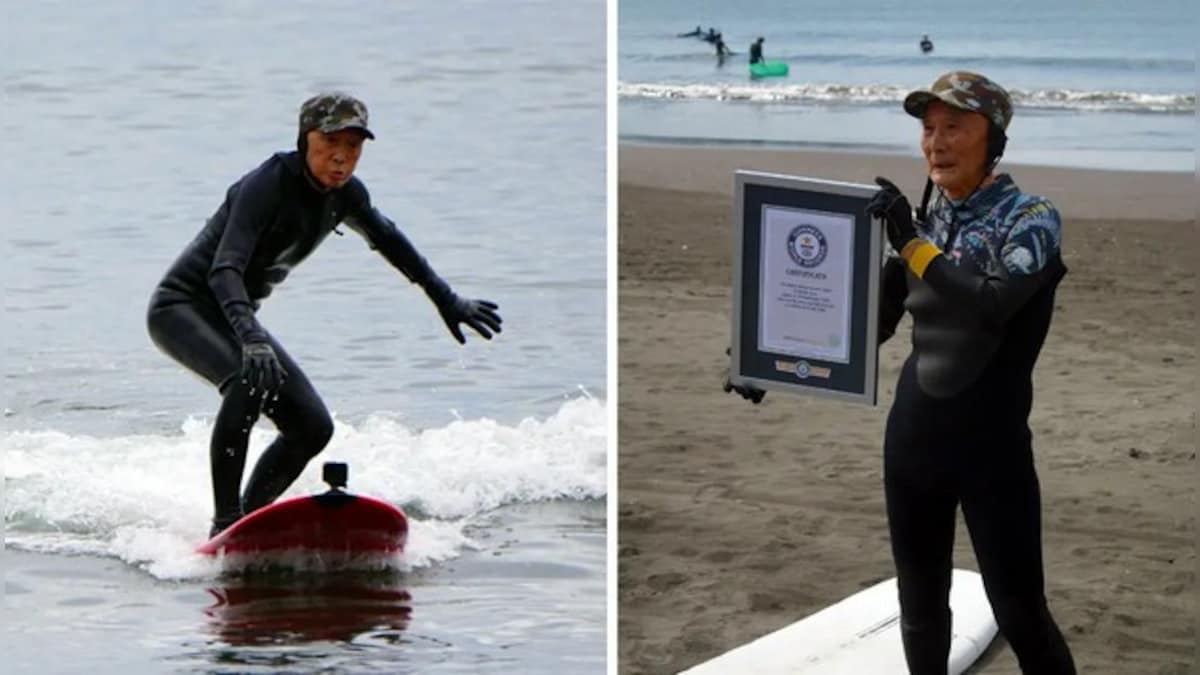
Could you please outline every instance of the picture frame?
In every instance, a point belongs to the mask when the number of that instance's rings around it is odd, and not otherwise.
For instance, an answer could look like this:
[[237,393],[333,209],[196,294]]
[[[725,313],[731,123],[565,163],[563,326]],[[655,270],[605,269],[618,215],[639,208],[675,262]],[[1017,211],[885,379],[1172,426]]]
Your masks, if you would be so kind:
[[732,339],[730,354],[730,382],[737,385],[821,396],[870,405],[877,403],[878,361],[878,316],[883,245],[882,226],[864,211],[869,200],[878,190],[877,186],[743,170],[735,171]]

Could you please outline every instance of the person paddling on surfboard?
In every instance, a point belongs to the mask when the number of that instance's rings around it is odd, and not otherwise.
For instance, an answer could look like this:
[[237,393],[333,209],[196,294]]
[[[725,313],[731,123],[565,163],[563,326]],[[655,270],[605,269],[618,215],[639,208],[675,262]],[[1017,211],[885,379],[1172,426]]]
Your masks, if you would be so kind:
[[763,45],[764,37],[758,37],[756,41],[752,43],[749,49],[749,63],[752,64],[759,63],[764,61],[762,44]]
[[922,36],[923,37],[919,44],[920,48],[923,53],[929,53],[933,51],[934,45],[927,34]]
[[[163,352],[216,387],[222,397],[212,433],[210,455],[215,511],[210,537],[215,535],[245,515],[274,501],[298,477],[310,459],[322,450],[334,432],[330,414],[303,371],[255,316],[262,300],[337,227],[343,223],[362,237],[410,281],[422,287],[459,343],[466,342],[459,324],[465,324],[487,340],[502,329],[496,303],[459,297],[436,273],[394,223],[373,207],[365,185],[353,174],[366,140],[376,138],[367,125],[367,108],[361,101],[342,93],[324,93],[306,100],[300,108],[297,150],[276,153],[230,186],[221,205],[166,273],[152,294],[147,315],[148,334]],[[250,431],[262,413],[272,420],[279,432],[256,464],[243,494],[239,495]]]
[[[914,90],[904,99],[903,110],[922,121],[921,147],[928,169],[924,198],[915,215],[907,198],[884,177],[866,212],[882,220],[893,252],[881,273],[879,340],[890,338],[906,310],[913,315],[912,351],[902,367],[884,437],[884,491],[893,556],[897,571],[902,638],[907,664],[912,673],[945,673],[951,638],[950,589],[956,509],[961,506],[995,619],[1025,673],[1075,674],[1072,655],[1046,604],[1042,558],[1039,487],[1034,464],[1028,419],[1033,401],[1032,372],[1049,329],[1058,284],[1067,272],[1061,256],[1061,216],[1048,199],[1023,192],[1008,174],[993,172],[1006,146],[1013,105],[1007,91],[982,75],[959,70],[941,75],[929,89]],[[757,403],[764,397],[762,390],[728,383],[724,386]]]

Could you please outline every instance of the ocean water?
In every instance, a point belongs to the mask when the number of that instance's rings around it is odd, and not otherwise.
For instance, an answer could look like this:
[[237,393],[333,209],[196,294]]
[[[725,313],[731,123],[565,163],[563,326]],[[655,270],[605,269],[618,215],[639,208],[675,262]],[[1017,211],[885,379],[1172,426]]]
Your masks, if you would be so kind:
[[[41,2],[24,6],[3,23],[4,158],[0,163],[3,329],[0,443],[4,466],[5,604],[24,620],[5,624],[4,651],[21,672],[161,672],[243,672],[276,663],[304,672],[604,672],[606,398],[605,383],[604,2],[388,3],[332,12],[325,3],[133,3],[105,0],[95,3]],[[379,577],[342,579],[372,600],[348,629],[332,635],[315,629],[340,609],[322,601],[328,577],[245,582],[190,552],[205,537],[212,512],[206,446],[219,399],[212,389],[156,350],[145,333],[145,304],[162,273],[218,206],[227,186],[274,152],[294,146],[298,104],[318,89],[348,90],[367,102],[377,140],[368,144],[358,169],[377,206],[392,218],[459,293],[498,301],[505,323],[498,339],[454,343],[429,301],[352,232],[329,238],[266,302],[259,316],[303,367],[335,416],[335,437],[320,459],[350,462],[350,489],[401,505],[411,516],[410,548]],[[297,610],[298,627],[254,632],[256,611],[276,612],[282,603]],[[320,461],[315,461],[288,494],[319,492]],[[274,434],[265,420],[251,434],[250,463]],[[210,630],[232,616],[239,631]]]
[[[1020,162],[1053,165],[1186,171],[1193,169],[1196,74],[1196,13],[1187,0],[1149,0],[1140,3],[1044,2],[1033,0],[965,5],[944,0],[912,4],[867,0],[845,2],[765,0],[750,7],[707,0],[619,0],[619,135],[626,140],[683,143],[726,143],[837,148],[918,154],[918,126],[898,105],[909,90],[930,85],[942,72],[961,69],[982,72],[1010,90],[1016,107],[1006,158]],[[764,36],[764,57],[789,63],[789,77],[751,81],[746,56],[751,41]],[[697,38],[675,37],[698,26],[716,28],[735,55],[720,61],[711,45]],[[923,55],[917,43],[927,33],[936,47]]]

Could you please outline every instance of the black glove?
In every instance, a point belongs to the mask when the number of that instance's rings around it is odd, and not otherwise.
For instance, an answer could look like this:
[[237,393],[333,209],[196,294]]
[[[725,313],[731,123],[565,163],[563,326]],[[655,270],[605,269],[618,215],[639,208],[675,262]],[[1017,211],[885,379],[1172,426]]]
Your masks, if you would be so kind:
[[766,393],[764,390],[758,389],[748,384],[742,385],[733,385],[727,377],[722,387],[724,392],[728,393],[732,391],[736,392],[746,400],[748,400],[755,404],[761,403]]
[[899,188],[885,178],[878,177],[874,180],[882,188],[871,199],[866,208],[867,214],[884,220],[886,234],[893,249],[899,254],[907,244],[918,236],[913,224],[911,206]]
[[[735,391],[746,400],[748,400],[755,404],[760,404],[767,392],[756,388],[750,385],[733,385],[727,373],[723,386],[723,391],[727,393]],[[726,349],[726,356],[731,355],[731,347]]]
[[465,338],[459,326],[460,323],[464,323],[486,339],[491,339],[493,333],[500,334],[502,319],[497,313],[498,305],[490,301],[465,299],[450,293],[437,303],[438,310],[454,338],[461,344],[465,343]]
[[282,385],[287,376],[287,372],[280,363],[271,345],[266,342],[250,342],[244,344],[242,348],[242,366],[240,374],[243,383],[249,385],[252,390],[259,390],[265,393],[277,392]]

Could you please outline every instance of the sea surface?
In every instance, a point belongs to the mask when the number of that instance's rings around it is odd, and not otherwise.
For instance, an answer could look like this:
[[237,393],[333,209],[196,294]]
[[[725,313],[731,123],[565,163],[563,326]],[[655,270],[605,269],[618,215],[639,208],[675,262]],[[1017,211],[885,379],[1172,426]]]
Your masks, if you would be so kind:
[[[765,0],[748,5],[710,0],[619,0],[619,135],[625,141],[781,146],[918,154],[919,124],[901,111],[900,102],[914,88],[929,86],[941,73],[955,69],[981,72],[1008,89],[1016,104],[1006,159],[1016,162],[1060,166],[1185,171],[1194,169],[1197,12],[1188,0],[1148,0],[1136,3],[1098,3],[1085,0],[1023,0],[965,5],[947,0],[905,4],[878,0],[813,1]],[[790,64],[788,77],[750,80],[747,67],[748,46],[761,35],[766,59]],[[734,55],[720,61],[711,44],[694,37],[676,37],[699,26],[719,30]],[[924,55],[917,44],[927,33],[935,47]]]
[[[246,672],[601,673],[605,665],[605,534],[607,397],[605,386],[605,5],[601,0],[368,4],[334,11],[323,2],[48,2],[13,7],[3,27],[3,158],[0,162],[2,324],[0,450],[4,467],[5,673]],[[145,306],[158,279],[219,204],[227,187],[274,152],[293,148],[300,101],[327,88],[350,92],[368,103],[374,133],[357,170],[378,208],[392,218],[459,293],[498,302],[505,330],[496,340],[455,343],[428,299],[352,232],[330,238],[266,301],[259,318],[297,359],[335,416],[335,438],[287,494],[320,492],[320,459],[349,462],[351,490],[385,499],[409,511],[409,549],[382,570],[245,577],[191,553],[207,534],[211,508],[207,442],[219,400],[212,388],[157,351],[145,333]],[[251,434],[250,463],[274,435],[265,419]]]

